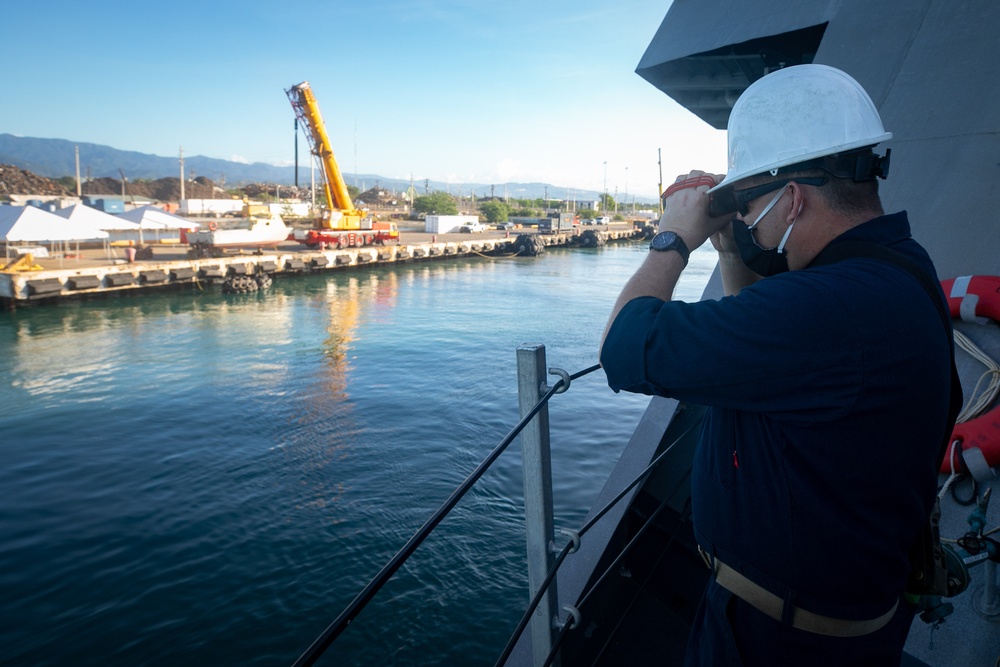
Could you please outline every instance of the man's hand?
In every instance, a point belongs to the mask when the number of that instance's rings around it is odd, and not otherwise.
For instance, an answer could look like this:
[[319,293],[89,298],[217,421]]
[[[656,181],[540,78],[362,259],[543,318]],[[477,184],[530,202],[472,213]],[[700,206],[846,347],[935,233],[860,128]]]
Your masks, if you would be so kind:
[[[729,221],[728,215],[715,218],[708,217],[708,198],[706,194],[710,186],[704,181],[695,187],[682,188],[664,198],[664,212],[659,221],[659,231],[673,231],[682,237],[691,252],[705,243],[707,239],[724,230]],[[716,184],[723,179],[724,175],[708,174],[699,170],[695,170],[686,175],[678,176],[675,183],[698,179],[706,175]]]
[[731,225],[726,225],[710,237],[711,242],[714,248],[718,251],[720,255],[726,254],[735,256],[739,256],[739,250],[737,245],[735,239]]
[[[725,296],[737,295],[744,288],[760,280],[761,276],[747,268],[741,258],[738,245],[736,243],[731,224],[726,224],[710,237],[712,244],[719,256],[719,263]],[[744,223],[738,221],[738,225]]]
[[[693,251],[729,222],[727,217],[713,219],[708,216],[708,198],[705,194],[710,187],[709,183],[717,183],[724,177],[693,170],[687,175],[678,176],[675,186],[687,180],[708,176],[699,183],[692,183],[673,192],[664,199],[664,212],[659,222],[659,231],[673,231],[682,238],[689,250]],[[638,297],[650,296],[666,301],[671,299],[678,279],[685,265],[684,259],[677,252],[659,252],[653,251],[648,254],[640,267],[625,285],[613,308],[602,338],[602,347],[612,324],[620,311],[631,300]]]

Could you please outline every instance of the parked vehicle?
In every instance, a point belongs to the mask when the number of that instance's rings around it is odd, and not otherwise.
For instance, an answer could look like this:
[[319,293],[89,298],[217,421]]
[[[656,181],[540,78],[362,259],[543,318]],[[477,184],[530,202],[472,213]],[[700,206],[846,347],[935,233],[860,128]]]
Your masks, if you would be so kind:
[[479,233],[487,231],[487,227],[485,224],[478,222],[472,222],[464,224],[460,227],[460,233]]

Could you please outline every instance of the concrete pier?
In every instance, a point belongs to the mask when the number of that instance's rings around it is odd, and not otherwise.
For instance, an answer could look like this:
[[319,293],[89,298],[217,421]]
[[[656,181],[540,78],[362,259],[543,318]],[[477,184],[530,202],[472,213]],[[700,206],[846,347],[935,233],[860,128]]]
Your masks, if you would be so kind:
[[[42,271],[0,272],[0,306],[9,308],[41,301],[50,302],[65,299],[194,284],[223,283],[233,276],[266,274],[273,275],[296,275],[407,261],[442,260],[473,255],[499,256],[517,252],[512,238],[472,238],[452,241],[320,250],[311,250],[297,245],[259,254],[230,254],[213,258],[183,258],[184,246],[168,259],[148,259],[130,263],[120,260],[89,261],[81,265],[68,258],[56,269],[49,265]],[[542,246],[571,246],[580,244],[579,235],[574,234],[536,235]],[[611,241],[639,238],[643,233],[633,229],[601,231],[604,240]]]

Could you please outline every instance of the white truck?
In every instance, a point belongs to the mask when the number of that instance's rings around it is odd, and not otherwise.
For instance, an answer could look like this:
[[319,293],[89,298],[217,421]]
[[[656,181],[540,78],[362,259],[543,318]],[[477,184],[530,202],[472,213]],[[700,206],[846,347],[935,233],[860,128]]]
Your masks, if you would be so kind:
[[477,233],[486,232],[488,226],[478,221],[471,221],[461,225],[459,231],[462,233]]

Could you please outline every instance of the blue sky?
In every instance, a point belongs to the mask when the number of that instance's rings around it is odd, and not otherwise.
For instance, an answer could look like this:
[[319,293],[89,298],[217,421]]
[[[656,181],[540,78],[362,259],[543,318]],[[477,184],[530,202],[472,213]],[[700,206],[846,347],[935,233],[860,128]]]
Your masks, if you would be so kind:
[[342,170],[392,177],[464,182],[544,181],[560,187],[603,190],[606,175],[608,192],[655,195],[658,182],[657,149],[662,149],[664,182],[691,168],[724,171],[726,139],[633,73],[671,3],[638,0],[616,3],[587,0],[411,0],[191,2],[84,2],[58,0],[46,3],[6,2],[4,52],[17,56],[0,71],[0,132],[108,145],[120,149],[168,156],[184,154],[289,165],[294,159],[293,112],[283,90],[308,79],[317,97]]

